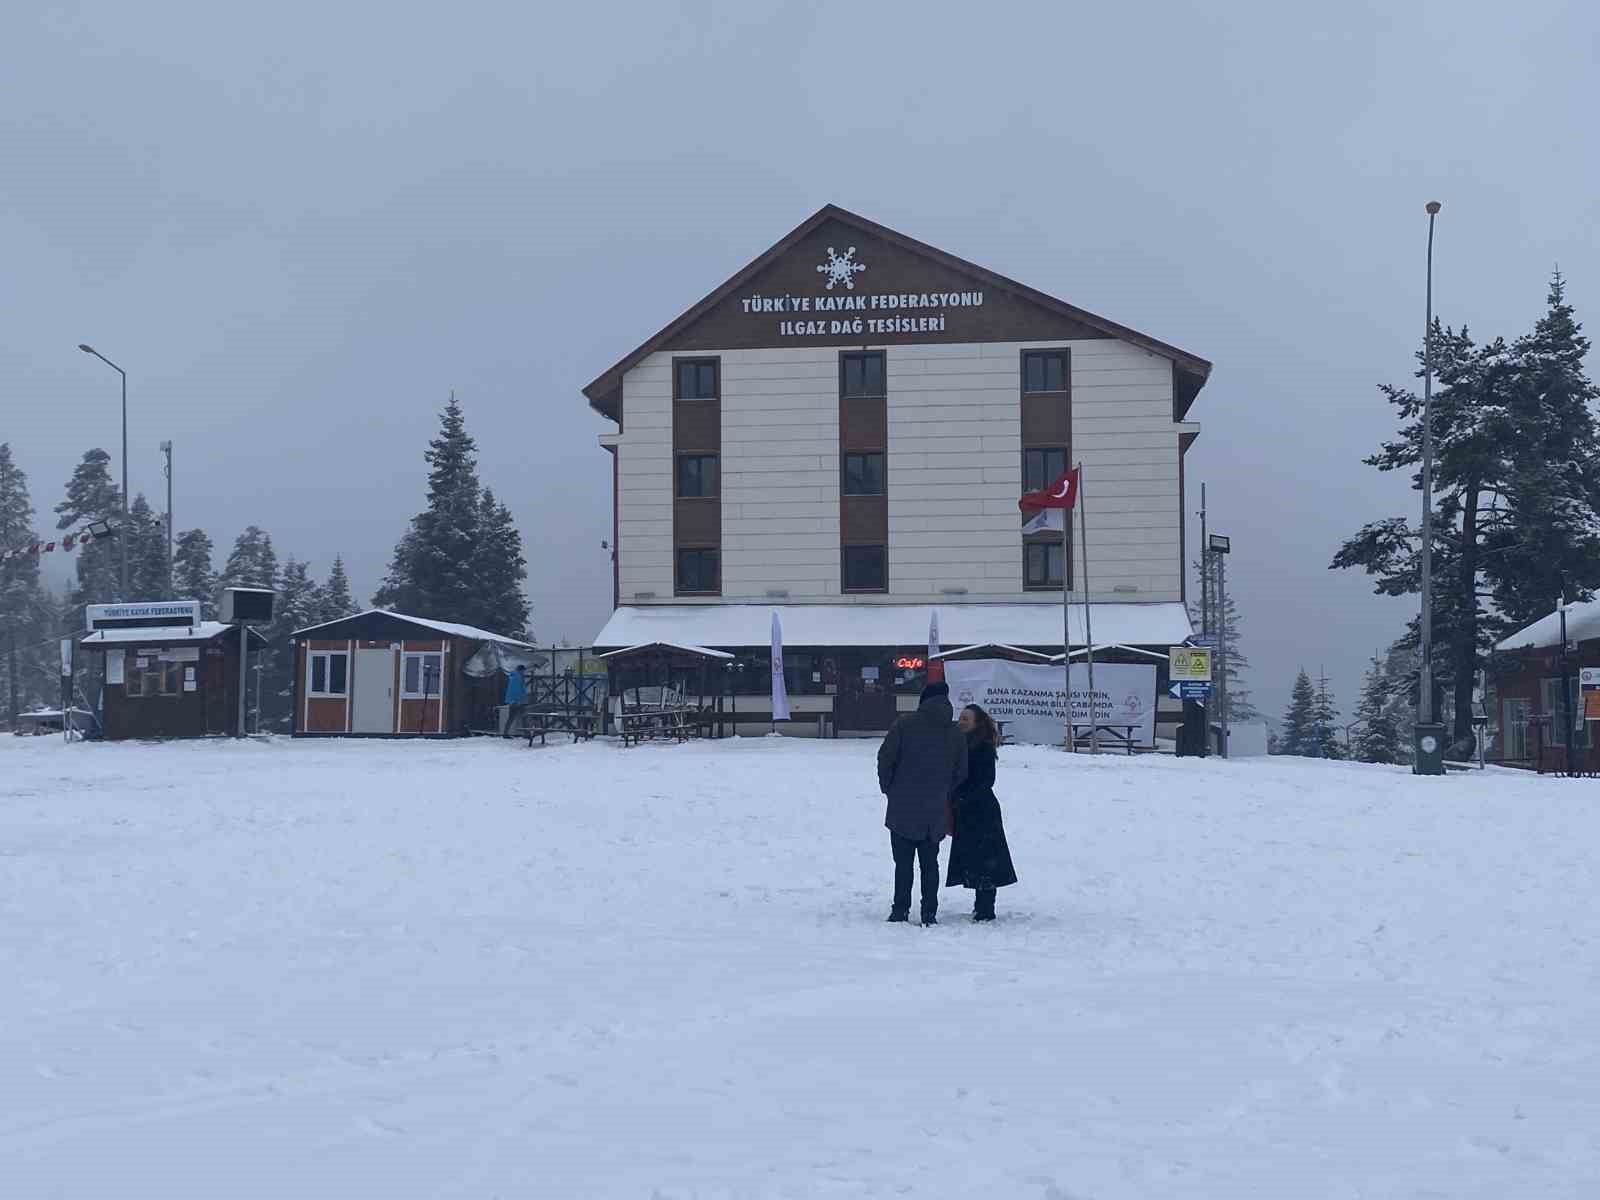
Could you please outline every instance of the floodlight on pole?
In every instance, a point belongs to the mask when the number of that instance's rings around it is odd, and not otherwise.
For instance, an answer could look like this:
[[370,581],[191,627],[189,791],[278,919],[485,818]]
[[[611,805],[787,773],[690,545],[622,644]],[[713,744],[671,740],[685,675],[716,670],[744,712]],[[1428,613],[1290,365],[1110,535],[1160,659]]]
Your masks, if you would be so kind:
[[1430,201],[1424,206],[1429,219],[1426,261],[1426,311],[1424,349],[1424,389],[1422,465],[1421,469],[1422,507],[1419,634],[1420,649],[1418,716],[1415,728],[1414,772],[1418,774],[1443,775],[1444,771],[1442,747],[1444,730],[1436,722],[1432,665],[1432,574],[1433,524],[1433,443],[1432,399],[1433,361],[1432,263],[1435,219],[1441,208],[1439,201]]
[[[125,370],[88,344],[80,343],[77,349],[99,359],[118,372],[121,379],[122,459],[121,495],[124,527],[128,524],[129,504],[127,405],[127,376]],[[128,538],[123,538],[121,545],[120,584],[121,600],[125,602],[131,598],[129,584]]]

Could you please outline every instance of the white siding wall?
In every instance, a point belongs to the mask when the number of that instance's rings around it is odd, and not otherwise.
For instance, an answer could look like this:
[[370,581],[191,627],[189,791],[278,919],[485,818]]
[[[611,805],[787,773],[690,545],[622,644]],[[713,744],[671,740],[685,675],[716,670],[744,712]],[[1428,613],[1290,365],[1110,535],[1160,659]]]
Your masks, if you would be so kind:
[[[1046,599],[1021,588],[1021,534],[1016,503],[1021,487],[1019,352],[1033,343],[892,346],[887,349],[888,406],[889,566],[891,603],[954,598],[942,589],[964,588],[969,601]],[[786,591],[795,603],[840,598],[837,347],[722,352],[723,599],[764,601],[769,590]],[[1178,438],[1172,419],[1171,367],[1167,360],[1116,340],[1071,341],[1073,454],[1085,464],[1093,595],[1098,599],[1171,602],[1180,598],[1182,574],[1179,533]],[[622,603],[639,602],[638,592],[654,592],[657,602],[672,602],[671,353],[657,353],[625,376],[619,519]]]

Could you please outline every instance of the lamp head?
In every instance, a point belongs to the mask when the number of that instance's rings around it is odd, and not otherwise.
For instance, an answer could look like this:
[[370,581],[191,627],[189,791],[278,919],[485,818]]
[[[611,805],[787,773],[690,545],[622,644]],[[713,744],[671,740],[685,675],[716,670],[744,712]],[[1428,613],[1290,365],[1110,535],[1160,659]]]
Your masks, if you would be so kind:
[[1441,209],[1441,204],[1437,201],[1429,201],[1425,207],[1428,215],[1433,216],[1438,214]]
[[78,349],[83,352],[91,354],[95,354],[96,352],[92,347],[86,344],[79,344]]

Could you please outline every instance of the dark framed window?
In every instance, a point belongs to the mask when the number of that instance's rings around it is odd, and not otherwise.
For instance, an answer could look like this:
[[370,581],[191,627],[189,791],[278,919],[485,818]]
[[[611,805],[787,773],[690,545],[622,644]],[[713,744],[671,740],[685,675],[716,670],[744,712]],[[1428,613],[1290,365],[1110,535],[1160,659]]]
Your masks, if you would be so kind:
[[1066,351],[1025,351],[1023,357],[1023,391],[1027,393],[1046,392],[1063,392],[1068,390],[1068,356]]
[[881,452],[852,453],[843,455],[843,494],[849,496],[881,496],[885,494],[885,455]]
[[844,546],[842,550],[842,567],[843,589],[848,592],[880,592],[887,591],[886,546]]
[[1065,472],[1067,452],[1064,447],[1048,448],[1028,448],[1023,451],[1024,491],[1039,491],[1056,481]]
[[681,594],[712,594],[720,591],[720,551],[716,549],[696,548],[680,548],[676,554],[676,591]]
[[684,455],[677,456],[677,476],[676,495],[680,498],[698,498],[715,497],[720,494],[719,471],[719,455]]
[[1059,541],[1046,542],[1029,542],[1024,545],[1024,581],[1027,588],[1059,588],[1063,587],[1064,553],[1064,543]]
[[675,361],[674,396],[679,400],[714,399],[719,397],[719,364],[717,359],[702,359],[696,360],[680,359]]
[[846,353],[841,355],[841,395],[845,398],[886,397],[886,369],[884,352],[878,351]]
[[128,656],[129,664],[125,669],[125,695],[129,697],[149,698],[175,696],[180,694],[183,663],[163,660],[155,653],[134,656],[130,651]]

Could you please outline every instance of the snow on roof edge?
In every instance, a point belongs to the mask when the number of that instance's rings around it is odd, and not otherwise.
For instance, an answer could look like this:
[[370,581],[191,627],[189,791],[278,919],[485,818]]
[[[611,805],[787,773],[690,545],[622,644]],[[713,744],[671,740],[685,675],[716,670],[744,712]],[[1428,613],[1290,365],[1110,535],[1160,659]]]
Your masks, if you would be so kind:
[[507,636],[464,624],[439,621],[388,610],[374,608],[293,631],[290,636],[296,638],[347,621],[373,615],[383,615],[426,628],[456,636],[531,649],[540,649],[535,645]]

